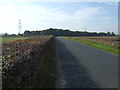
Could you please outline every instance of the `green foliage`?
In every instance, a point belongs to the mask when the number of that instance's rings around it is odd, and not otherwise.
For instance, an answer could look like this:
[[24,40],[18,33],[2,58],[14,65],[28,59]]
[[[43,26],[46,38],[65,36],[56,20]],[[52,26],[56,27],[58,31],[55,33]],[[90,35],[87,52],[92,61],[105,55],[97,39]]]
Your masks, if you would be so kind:
[[112,34],[103,32],[97,33],[98,32],[93,32],[79,31],[71,31],[68,29],[62,30],[64,29],[58,29],[51,28],[41,31],[32,31],[26,30],[24,33],[25,36],[30,36],[43,35],[48,35],[61,36],[115,36],[115,35],[113,32]]
[[38,67],[38,72],[37,70],[36,74],[35,78],[36,77],[33,87],[34,85],[34,88],[55,88],[57,72],[56,67],[56,62],[55,55],[56,57],[55,50],[55,44],[53,40],[52,40],[50,44],[47,48],[47,51],[41,56],[43,56],[42,61],[42,62]]

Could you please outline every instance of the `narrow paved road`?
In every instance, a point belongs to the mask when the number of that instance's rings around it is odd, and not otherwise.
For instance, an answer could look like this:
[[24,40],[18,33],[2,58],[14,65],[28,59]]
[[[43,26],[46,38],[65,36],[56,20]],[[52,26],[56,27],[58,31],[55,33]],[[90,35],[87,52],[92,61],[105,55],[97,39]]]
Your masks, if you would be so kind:
[[57,37],[56,40],[56,47],[57,59],[58,77],[57,84],[57,88],[117,88],[118,86],[118,56],[92,47],[85,45],[69,40]]

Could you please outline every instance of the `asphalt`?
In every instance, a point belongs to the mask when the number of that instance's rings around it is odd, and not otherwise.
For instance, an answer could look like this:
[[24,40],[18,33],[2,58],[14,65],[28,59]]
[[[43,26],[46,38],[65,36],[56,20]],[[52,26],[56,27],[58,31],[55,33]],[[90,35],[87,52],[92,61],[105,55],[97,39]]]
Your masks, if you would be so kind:
[[69,40],[58,37],[56,39],[55,37],[56,44],[57,62],[57,70],[58,72],[57,83],[56,87],[59,88],[118,88],[118,56],[104,51],[99,49],[94,48],[90,46],[89,46],[79,43]]

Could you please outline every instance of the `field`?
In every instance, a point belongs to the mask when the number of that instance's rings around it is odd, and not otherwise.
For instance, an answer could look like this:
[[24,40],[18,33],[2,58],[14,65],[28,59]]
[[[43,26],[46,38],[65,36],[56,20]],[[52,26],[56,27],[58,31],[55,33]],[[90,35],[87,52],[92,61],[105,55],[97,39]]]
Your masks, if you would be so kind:
[[[2,80],[3,78],[2,86],[5,88],[45,88],[43,87],[49,88],[53,88],[55,87],[56,77],[56,70],[55,51],[55,45],[53,40],[53,36],[40,36],[36,37],[3,37],[2,50]],[[119,54],[120,56],[119,50],[119,43],[120,39],[117,37],[104,37],[100,36],[102,37],[64,37],[62,38],[73,40],[84,44],[89,45],[93,47],[101,49],[115,54]]]
[[93,47],[94,47],[110,52],[116,54],[120,54],[119,51],[120,51],[119,46],[120,38],[116,36],[112,37],[112,36],[101,37],[103,36],[97,37],[92,36],[90,37],[62,37],[64,38],[76,41],[84,44],[89,45]]
[[6,43],[20,39],[23,40],[28,38],[30,37],[2,37],[2,43]]
[[[10,38],[3,38],[4,43],[2,45],[2,72],[3,70],[2,75],[3,81],[2,83],[4,88],[19,88],[40,87],[53,87],[54,82],[55,78],[55,75],[51,77],[50,78],[51,73],[54,74],[55,70],[54,70],[55,68],[52,69],[52,71],[50,71],[51,69],[54,65],[50,66],[50,64],[51,64],[49,60],[51,60],[52,64],[54,64],[53,58],[54,58],[52,54],[53,54],[52,44],[53,44],[52,38],[54,37],[50,36],[40,36],[38,37],[20,37],[16,38],[15,36],[13,39],[13,37],[9,39]],[[45,86],[47,82],[45,79],[47,78],[50,80],[47,80],[53,82],[46,85],[50,85],[49,86]],[[48,67],[49,67],[49,69],[45,69]],[[47,57],[47,61],[46,59],[45,57]],[[45,75],[42,74],[44,73]],[[49,75],[48,73],[49,71]],[[39,82],[38,80],[39,78]],[[5,43],[6,42],[8,43]],[[52,58],[49,58],[50,57]],[[45,62],[46,61],[48,62]],[[42,82],[43,81],[45,82]]]

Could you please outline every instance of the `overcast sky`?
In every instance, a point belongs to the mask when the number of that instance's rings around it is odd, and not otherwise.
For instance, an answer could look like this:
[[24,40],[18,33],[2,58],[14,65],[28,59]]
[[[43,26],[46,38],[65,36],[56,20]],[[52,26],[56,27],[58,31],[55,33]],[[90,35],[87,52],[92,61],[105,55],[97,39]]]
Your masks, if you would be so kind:
[[[19,19],[21,19],[22,27],[22,32],[24,32],[26,30],[41,30],[50,28],[54,28],[69,29],[74,31],[79,30],[77,31],[82,31],[99,32],[109,32],[107,31],[118,33],[118,3],[116,2],[78,2],[79,0],[75,2],[47,2],[49,1],[44,2],[37,0],[0,0],[0,33],[13,33],[17,34],[19,31],[19,27],[18,29],[19,24],[18,23]],[[116,1],[118,0],[114,0],[112,1]]]

